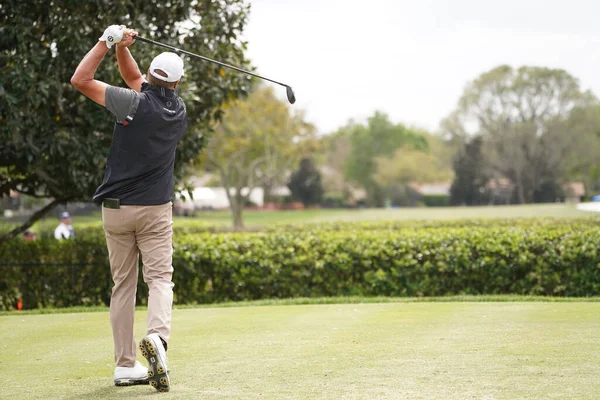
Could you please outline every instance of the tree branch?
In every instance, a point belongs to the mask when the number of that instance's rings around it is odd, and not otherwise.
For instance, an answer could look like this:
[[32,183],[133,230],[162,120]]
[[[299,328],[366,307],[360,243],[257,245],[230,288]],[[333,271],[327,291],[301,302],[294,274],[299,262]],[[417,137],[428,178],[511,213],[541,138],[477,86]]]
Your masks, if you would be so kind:
[[15,190],[20,193],[25,194],[32,197],[39,198],[45,198],[49,196],[45,195],[41,195],[29,190],[25,190],[16,188]]
[[11,180],[4,184],[0,186],[0,196],[2,193],[6,193],[11,190],[16,190],[17,186],[21,183],[27,182],[25,181],[27,180],[19,179],[17,180]]

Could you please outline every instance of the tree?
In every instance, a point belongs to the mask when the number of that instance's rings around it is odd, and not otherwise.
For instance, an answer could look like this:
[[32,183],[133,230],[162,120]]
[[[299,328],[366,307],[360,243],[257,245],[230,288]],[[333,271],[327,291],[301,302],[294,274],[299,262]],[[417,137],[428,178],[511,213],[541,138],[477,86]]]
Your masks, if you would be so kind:
[[313,159],[318,168],[321,175],[321,180],[324,192],[324,197],[321,204],[326,207],[341,207],[351,205],[355,205],[357,201],[362,200],[361,191],[357,190],[357,184],[353,182],[348,181],[344,175],[347,160],[352,150],[349,132],[345,129],[353,124],[348,125],[331,134],[323,135],[319,137],[319,152],[315,154]]
[[[165,7],[163,2],[156,0],[140,2],[125,0],[117,2],[94,0],[84,2],[48,0],[33,2],[10,0],[0,4],[0,174],[0,197],[6,197],[12,190],[35,197],[49,198],[50,202],[21,226],[1,237],[0,242],[18,235],[58,204],[79,200],[88,201],[102,180],[105,160],[111,140],[114,121],[109,112],[87,99],[70,85],[70,78],[79,62],[94,44],[106,26],[117,23],[137,28],[142,35],[237,65],[248,65],[243,55],[247,44],[239,39],[247,20],[249,7],[241,0],[227,0],[216,2],[208,0],[180,0]],[[228,72],[209,63],[187,59],[186,75],[178,90],[186,103],[191,127],[178,147],[175,171],[177,181],[181,182],[186,173],[186,166],[197,158],[204,144],[204,137],[210,133],[210,121],[220,119],[222,103],[246,94],[250,86],[250,79],[242,74]],[[111,84],[124,86],[119,74],[113,50],[105,58],[97,72],[97,78]],[[143,73],[153,57],[160,52],[159,48],[138,41],[130,48]]]
[[403,147],[395,151],[393,157],[383,157],[376,159],[377,171],[374,176],[376,181],[382,186],[394,184],[425,183],[431,182],[444,181],[452,178],[452,171],[444,165],[441,160],[434,155],[426,152]]
[[447,165],[446,159],[439,153],[434,153],[432,147],[427,151],[415,150],[407,146],[402,146],[390,157],[381,157],[376,159],[377,170],[374,175],[374,179],[382,189],[387,201],[395,205],[407,205],[414,206],[421,195],[412,188],[410,184],[427,183],[445,181],[452,179],[452,171]]
[[396,205],[415,205],[421,195],[409,186],[413,184],[438,182],[451,180],[453,175],[450,167],[452,147],[449,147],[444,139],[440,137],[412,127],[409,132],[419,138],[418,146],[414,141],[410,141],[396,149],[392,156],[384,156],[376,158],[376,171],[374,175],[374,179],[383,191],[387,200]]
[[352,124],[341,129],[350,138],[351,150],[344,167],[344,175],[348,181],[358,184],[367,191],[368,203],[372,206],[379,206],[383,204],[383,191],[374,176],[377,170],[377,158],[392,155],[396,149],[402,145],[406,145],[419,150],[426,150],[428,141],[420,135],[408,129],[401,124],[392,124],[387,115],[377,112],[368,121],[367,126]]
[[564,180],[569,169],[569,154],[573,154],[578,145],[578,124],[569,123],[571,113],[575,110],[592,106],[597,102],[592,94],[581,90],[578,81],[564,70],[538,67],[522,67],[517,70],[505,65],[485,73],[467,85],[456,110],[441,124],[447,134],[463,138],[473,135],[481,135],[484,140],[486,158],[494,171],[509,179],[515,185],[517,198],[520,203],[533,202],[537,192],[550,182],[556,187]]
[[321,176],[314,164],[311,158],[303,158],[300,162],[300,168],[291,175],[288,185],[294,199],[302,202],[304,206],[318,205],[322,199],[324,191],[321,182]]
[[268,182],[281,179],[301,155],[308,151],[313,144],[314,127],[305,121],[302,112],[291,113],[287,104],[276,97],[271,87],[260,87],[250,93],[248,99],[232,102],[226,109],[226,114],[218,125],[206,148],[207,166],[218,172],[222,184],[226,190],[232,213],[234,229],[239,230],[243,229],[242,211],[252,192],[256,188]]
[[585,185],[587,192],[592,194],[600,192],[600,160],[598,160],[598,154],[600,154],[600,105],[574,109],[571,113],[568,121],[570,128],[576,130],[574,136],[578,139],[571,145],[575,148],[568,156],[568,176],[571,181],[583,181]]
[[455,177],[450,190],[450,203],[453,205],[480,205],[486,203],[488,190],[487,186],[491,177],[488,168],[488,164],[483,154],[483,138],[479,136],[473,138],[465,144],[463,148],[456,154],[453,165],[454,169]]

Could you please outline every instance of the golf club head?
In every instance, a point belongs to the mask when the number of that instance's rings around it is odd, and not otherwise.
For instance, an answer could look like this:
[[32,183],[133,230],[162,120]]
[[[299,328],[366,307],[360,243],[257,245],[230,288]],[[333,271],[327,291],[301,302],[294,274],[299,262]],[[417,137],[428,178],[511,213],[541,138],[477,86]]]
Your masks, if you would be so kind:
[[295,95],[291,87],[290,86],[286,86],[286,92],[288,100],[291,104],[294,104],[296,101]]

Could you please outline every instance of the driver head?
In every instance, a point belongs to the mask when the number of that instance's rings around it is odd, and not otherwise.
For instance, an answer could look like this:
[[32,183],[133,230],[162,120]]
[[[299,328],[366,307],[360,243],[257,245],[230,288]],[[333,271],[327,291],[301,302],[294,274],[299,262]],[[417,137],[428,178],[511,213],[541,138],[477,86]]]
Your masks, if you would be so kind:
[[294,104],[296,101],[295,95],[291,87],[290,86],[286,86],[286,92],[288,100],[291,104]]

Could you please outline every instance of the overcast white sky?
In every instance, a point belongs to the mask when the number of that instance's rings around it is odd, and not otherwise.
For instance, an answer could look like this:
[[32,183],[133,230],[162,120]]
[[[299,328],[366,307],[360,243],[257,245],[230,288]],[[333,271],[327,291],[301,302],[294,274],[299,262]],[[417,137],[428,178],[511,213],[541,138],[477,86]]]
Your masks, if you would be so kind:
[[[501,64],[546,66],[565,69],[580,80],[582,87],[600,95],[600,0],[291,0],[250,0],[252,9],[245,36],[249,43],[248,56],[261,74],[291,85],[294,89],[298,100],[295,106],[306,110],[308,120],[316,124],[320,133],[331,133],[351,119],[362,121],[376,110],[387,112],[393,121],[436,130],[441,119],[453,110],[465,84],[483,72]],[[277,92],[284,98],[286,89],[278,87]]]

